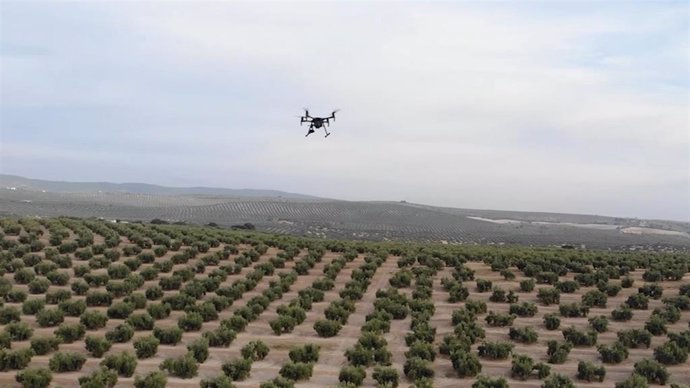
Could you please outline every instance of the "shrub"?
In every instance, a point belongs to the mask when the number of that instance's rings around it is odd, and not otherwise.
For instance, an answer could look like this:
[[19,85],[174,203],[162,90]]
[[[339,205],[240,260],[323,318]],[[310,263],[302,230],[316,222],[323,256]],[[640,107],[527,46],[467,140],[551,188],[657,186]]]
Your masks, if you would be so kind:
[[178,327],[185,331],[198,331],[201,329],[203,322],[202,316],[198,313],[193,312],[187,314],[183,316],[178,319]]
[[36,355],[44,355],[59,348],[60,340],[54,337],[35,337],[31,339],[30,344],[31,348]]
[[25,348],[12,351],[0,350],[0,370],[21,370],[26,368],[34,355],[34,351],[29,348]]
[[608,283],[603,283],[600,285],[598,285],[599,290],[606,293],[607,296],[612,297],[617,296],[621,290],[622,289],[621,285]]
[[606,308],[608,298],[606,294],[601,291],[597,290],[592,290],[585,293],[582,297],[581,302],[583,306],[591,307],[595,306],[601,308]]
[[554,284],[554,287],[563,293],[573,293],[579,289],[580,287],[579,283],[575,281],[567,280],[563,281],[559,281],[551,284]]
[[685,311],[690,310],[690,298],[686,295],[682,295],[680,296],[671,297],[667,298],[663,298],[663,302],[667,307],[672,306],[680,310],[684,310]]
[[537,332],[531,327],[517,328],[511,327],[509,331],[509,336],[511,340],[528,344],[531,344],[537,342],[538,336]]
[[511,304],[509,310],[509,314],[514,314],[520,317],[532,317],[536,314],[538,310],[537,306],[533,303],[528,302],[524,302],[521,304]]
[[508,384],[505,378],[501,377],[497,378],[493,378],[481,375],[477,379],[472,385],[472,388],[508,388]]
[[312,376],[313,370],[313,364],[309,363],[293,362],[288,362],[282,366],[279,372],[280,376],[291,380],[298,381],[308,379]]
[[107,310],[107,314],[109,318],[122,319],[127,319],[134,310],[134,306],[132,304],[123,302],[118,302],[111,305]]
[[604,316],[603,315],[594,317],[588,319],[589,324],[596,332],[601,333],[602,333],[608,330],[608,319]]
[[85,329],[84,325],[80,324],[76,324],[62,323],[55,331],[55,335],[64,343],[71,343],[75,341],[80,340],[84,337],[85,333]]
[[674,323],[679,321],[681,317],[681,311],[676,307],[672,305],[667,305],[662,308],[655,308],[652,313],[652,316],[657,316],[661,318],[664,322],[669,323]]
[[586,317],[589,311],[589,307],[582,305],[578,303],[571,303],[569,304],[560,304],[559,309],[560,315],[566,317]]
[[0,349],[11,349],[11,346],[12,340],[9,334],[5,331],[1,332],[0,333]]
[[118,376],[116,372],[112,370],[105,368],[101,368],[88,375],[79,377],[78,381],[81,388],[110,388],[114,387],[118,380]]
[[147,303],[147,299],[145,295],[141,293],[132,293],[123,299],[124,302],[127,303],[131,304],[135,309],[141,309],[145,308]]
[[513,325],[512,324],[516,316],[511,314],[510,315],[506,314],[497,314],[492,311],[486,316],[485,320],[490,326],[501,327]]
[[659,347],[655,348],[654,352],[654,356],[656,360],[663,364],[668,365],[674,365],[684,363],[688,360],[688,349],[680,346],[674,341],[668,341]]
[[243,358],[249,359],[253,361],[258,361],[262,360],[267,356],[269,352],[269,348],[263,341],[259,340],[254,340],[246,344],[241,350],[241,354]]
[[667,332],[666,321],[661,317],[657,315],[652,315],[649,319],[645,324],[644,328],[653,335],[657,336],[666,334]]
[[482,314],[487,312],[487,304],[483,301],[470,299],[466,301],[465,305],[465,309],[475,314]]
[[[232,384],[232,380],[225,375],[221,374],[211,379],[205,379],[201,381],[200,386],[202,388],[234,388],[236,387]],[[267,383],[263,383],[260,387],[264,387]],[[269,388],[273,388],[272,384]]]
[[68,273],[64,272],[59,272],[54,270],[52,271],[47,273],[46,276],[49,281],[54,285],[64,286],[65,285],[69,282],[70,277]]
[[482,357],[494,360],[500,360],[508,358],[510,355],[514,346],[513,344],[506,342],[502,342],[485,342],[481,344],[478,348],[478,353],[480,357]]
[[412,272],[407,269],[402,269],[394,274],[389,280],[390,286],[397,288],[409,287],[411,283],[413,276]]
[[87,336],[85,340],[85,344],[86,350],[88,350],[94,357],[99,358],[101,357],[111,348],[112,344],[110,341],[103,337]]
[[239,381],[244,380],[250,376],[252,360],[244,358],[240,358],[225,363],[222,365],[222,369],[225,375],[229,377],[232,381]]
[[25,388],[47,388],[52,380],[52,374],[50,370],[43,368],[30,368],[22,370],[15,375],[15,380]]
[[575,346],[592,346],[596,344],[598,335],[596,331],[583,332],[578,330],[573,327],[562,329],[562,333],[565,340],[571,343]]
[[550,374],[550,367],[542,363],[535,364],[533,359],[531,357],[524,355],[514,355],[512,360],[511,369],[511,377],[524,380],[528,379],[535,370],[537,371],[537,376],[540,380],[546,377]]
[[4,330],[9,336],[12,341],[21,341],[29,339],[33,333],[33,329],[25,322],[12,322],[4,326]]
[[621,344],[629,348],[638,348],[644,345],[647,349],[651,344],[651,339],[652,335],[646,330],[632,329],[617,331],[617,336]]
[[158,338],[161,344],[170,345],[176,345],[181,339],[183,333],[181,329],[177,327],[166,328],[154,327],[153,334],[156,338]]
[[167,318],[170,314],[172,310],[169,304],[162,303],[153,303],[148,305],[147,311],[151,316],[154,320],[158,320]]
[[482,364],[474,353],[467,352],[462,350],[454,352],[450,354],[450,359],[453,364],[453,367],[460,377],[470,377],[475,376],[482,371]]
[[617,364],[623,361],[628,358],[629,353],[626,347],[622,343],[617,341],[610,346],[604,345],[599,345],[597,348],[599,352],[604,363]]
[[372,375],[373,379],[377,382],[378,386],[385,387],[396,388],[399,383],[399,377],[398,373],[396,369],[391,367],[375,367]]
[[366,376],[366,373],[363,367],[350,366],[346,366],[341,369],[339,375],[339,381],[342,383],[349,383],[355,386],[360,386]]
[[99,329],[105,327],[108,317],[100,311],[96,310],[87,310],[81,315],[80,319],[80,323],[85,326],[86,329],[90,330],[94,330]]
[[[410,358],[415,357],[430,361],[434,361],[436,356],[433,344],[419,341],[416,341],[410,345],[409,350],[405,354],[406,358]],[[382,348],[377,346],[373,348]]]
[[36,275],[33,269],[29,268],[23,268],[14,272],[14,279],[17,284],[27,284],[29,283],[36,278]]
[[541,388],[575,388],[575,387],[571,380],[566,376],[558,374],[553,374],[542,384]]
[[367,366],[373,363],[374,359],[373,351],[364,347],[358,343],[353,347],[346,350],[345,355],[348,361],[351,365],[358,366]]
[[552,364],[563,364],[566,360],[569,353],[572,348],[572,344],[569,342],[560,343],[557,341],[551,340],[547,342],[547,350],[548,362]]
[[669,378],[669,373],[663,365],[656,361],[648,359],[644,359],[634,364],[634,373],[635,373],[643,377],[650,383],[657,383],[663,385],[665,385]]
[[41,278],[37,278],[33,280],[28,284],[29,293],[34,294],[42,294],[46,292],[50,286],[50,282],[46,279]]
[[632,319],[633,314],[632,309],[628,306],[624,304],[620,307],[616,309],[612,310],[611,315],[613,320],[616,321],[628,321]]
[[605,368],[602,366],[597,366],[590,362],[580,361],[578,364],[578,369],[577,378],[581,380],[585,380],[589,382],[595,380],[601,382],[603,381],[606,374]]
[[645,295],[640,293],[629,296],[625,303],[628,306],[633,309],[637,309],[644,310],[648,309],[649,298]]
[[522,380],[526,380],[531,374],[534,366],[534,362],[532,358],[528,356],[524,355],[514,355],[512,359],[511,368],[511,376],[518,379]]
[[246,319],[239,315],[234,315],[228,319],[221,322],[222,325],[227,327],[235,331],[243,331],[246,327],[248,323]]
[[81,300],[66,300],[59,302],[59,308],[65,315],[69,316],[78,317],[85,311],[87,307],[85,301]]
[[185,379],[190,379],[198,374],[199,366],[191,355],[187,354],[187,355],[175,358],[168,358],[163,361],[159,367],[162,370],[166,370],[173,376]]
[[296,362],[308,363],[313,362],[317,362],[319,358],[319,354],[320,348],[318,345],[311,344],[307,344],[301,347],[294,348],[289,351],[289,357],[291,361]]
[[147,313],[137,313],[129,316],[126,322],[136,331],[151,330],[153,329],[155,322],[153,318]]
[[555,330],[559,328],[560,326],[560,319],[557,315],[553,314],[545,314],[543,319],[545,327],[549,330]]
[[202,363],[208,358],[209,354],[209,345],[208,340],[202,337],[187,345],[188,354],[192,355],[197,362]]
[[110,330],[106,334],[106,339],[112,342],[119,343],[124,343],[129,341],[134,335],[134,331],[131,326],[126,323],[120,324]]
[[497,303],[506,302],[506,291],[498,287],[494,287],[492,291],[492,295],[490,296],[489,300]]
[[477,279],[476,282],[476,290],[479,292],[487,292],[491,290],[492,288],[492,282],[488,280],[484,279]]
[[[615,388],[648,388],[649,386],[647,382],[646,378],[643,377],[637,374],[632,374],[629,378],[621,382],[615,384]],[[671,387],[673,388],[673,384]]]
[[98,306],[106,307],[111,305],[113,297],[109,293],[105,292],[97,291],[91,291],[86,294],[86,300],[87,306],[95,307]]
[[337,335],[341,331],[339,330],[343,328],[339,321],[334,321],[327,319],[320,319],[314,323],[314,329],[319,336],[320,337],[333,337]]
[[434,370],[432,362],[415,357],[406,360],[403,366],[403,371],[406,376],[410,379],[414,381],[426,378],[430,379],[434,377]]
[[653,299],[660,299],[663,293],[663,288],[659,284],[655,283],[648,283],[637,289],[639,293],[644,295]]
[[634,280],[628,276],[621,278],[621,287],[624,288],[630,288],[633,286],[634,282]]
[[25,301],[27,299],[28,295],[25,291],[21,290],[15,290],[10,290],[5,296],[5,301],[12,303],[21,303]]
[[28,315],[32,315],[36,314],[40,311],[45,308],[45,301],[41,299],[29,299],[24,302],[22,306],[22,313]]
[[237,335],[235,331],[227,327],[222,326],[213,331],[204,332],[203,337],[207,339],[210,347],[226,347],[230,345]]
[[80,353],[66,352],[58,352],[53,355],[49,361],[49,367],[51,371],[56,372],[70,372],[82,370],[81,369],[86,360],[86,357]]
[[45,298],[47,304],[57,304],[61,302],[69,300],[71,297],[71,291],[60,289],[62,290],[58,290],[46,293]]
[[155,356],[157,352],[160,342],[157,337],[151,336],[142,337],[134,341],[134,346],[137,358],[142,359],[149,358]]
[[558,304],[560,301],[560,291],[555,288],[538,288],[537,298],[545,305]]
[[535,286],[535,280],[531,278],[520,281],[519,285],[522,292],[532,292]]
[[278,335],[291,332],[297,324],[296,320],[292,316],[280,315],[275,319],[270,321],[269,324],[274,333]]
[[127,351],[114,355],[108,355],[105,359],[101,361],[100,365],[107,368],[111,369],[117,372],[121,376],[126,377],[130,377],[133,375],[137,365],[137,361],[136,357],[129,352]]
[[4,325],[13,322],[19,322],[21,313],[16,307],[6,306],[8,307],[0,307],[0,324]]
[[165,388],[165,384],[167,384],[168,380],[164,373],[157,371],[153,371],[142,378],[138,375],[134,377],[134,388]]

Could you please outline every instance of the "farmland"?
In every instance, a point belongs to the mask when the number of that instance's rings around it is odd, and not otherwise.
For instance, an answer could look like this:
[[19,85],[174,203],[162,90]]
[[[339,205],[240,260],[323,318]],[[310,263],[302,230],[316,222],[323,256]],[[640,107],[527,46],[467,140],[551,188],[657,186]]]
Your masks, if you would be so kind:
[[[179,221],[203,225],[210,223],[226,226],[248,222],[254,224],[260,230],[274,233],[340,239],[442,242],[453,244],[511,244],[543,246],[569,244],[601,249],[639,249],[690,249],[690,226],[687,222],[655,221],[597,216],[443,208],[396,202],[360,202],[307,198],[262,198],[192,195],[166,195],[119,192],[47,192],[25,189],[9,190],[0,188],[0,215],[53,217],[58,216],[97,217],[135,221],[149,221],[156,218],[172,222]],[[499,223],[503,219],[512,219],[510,223]]]
[[329,240],[191,226],[112,223],[95,219],[59,218],[0,218],[2,244],[0,338],[2,367],[0,385],[53,386],[73,385],[78,379],[82,387],[114,386],[289,387],[382,386],[567,387],[569,383],[597,387],[643,387],[649,385],[687,383],[690,379],[687,356],[690,348],[690,255],[684,253],[630,252]]

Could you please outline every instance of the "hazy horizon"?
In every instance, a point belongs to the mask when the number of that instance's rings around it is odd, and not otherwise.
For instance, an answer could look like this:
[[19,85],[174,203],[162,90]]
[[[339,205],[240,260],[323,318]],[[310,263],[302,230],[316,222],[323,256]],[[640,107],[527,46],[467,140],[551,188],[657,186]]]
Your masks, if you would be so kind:
[[[175,2],[74,3],[2,1],[0,8],[0,172],[35,179],[70,181],[136,182],[179,187],[198,186],[278,190],[344,200],[392,200],[461,208],[568,213],[690,221],[690,51],[689,2],[428,3],[408,2],[303,3],[283,2]],[[303,106],[320,115],[341,108],[327,140],[318,131],[306,139],[298,117]]]

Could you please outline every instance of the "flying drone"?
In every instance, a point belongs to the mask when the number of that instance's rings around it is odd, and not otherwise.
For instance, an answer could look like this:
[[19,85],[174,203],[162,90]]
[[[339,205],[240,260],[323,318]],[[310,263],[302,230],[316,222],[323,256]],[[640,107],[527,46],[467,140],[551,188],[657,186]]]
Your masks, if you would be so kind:
[[307,134],[304,136],[306,137],[315,132],[315,128],[323,128],[325,132],[325,137],[328,137],[330,134],[325,127],[330,125],[330,120],[335,121],[335,113],[339,110],[334,110],[329,117],[314,117],[310,116],[308,109],[304,107],[305,113],[303,116],[300,116],[300,126],[304,123],[309,123],[309,128]]

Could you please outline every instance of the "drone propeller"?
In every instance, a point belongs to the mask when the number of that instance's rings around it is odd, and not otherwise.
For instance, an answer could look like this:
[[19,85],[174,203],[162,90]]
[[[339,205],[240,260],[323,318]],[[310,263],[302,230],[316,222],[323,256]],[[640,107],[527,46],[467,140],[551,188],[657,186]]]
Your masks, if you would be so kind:
[[335,121],[335,113],[336,113],[341,109],[336,109],[333,111],[332,112],[331,116],[334,121]]

